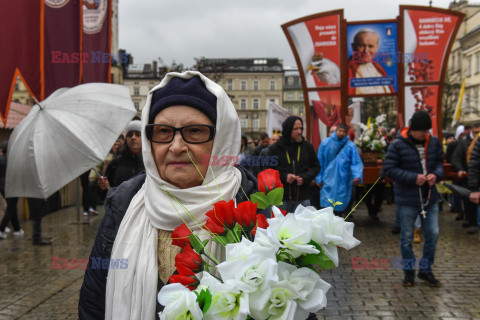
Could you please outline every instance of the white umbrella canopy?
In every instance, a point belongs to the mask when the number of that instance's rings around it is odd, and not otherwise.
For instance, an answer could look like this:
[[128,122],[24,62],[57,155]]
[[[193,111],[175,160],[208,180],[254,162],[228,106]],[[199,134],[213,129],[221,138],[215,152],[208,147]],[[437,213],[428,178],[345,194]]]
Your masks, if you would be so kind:
[[103,161],[114,143],[131,119],[135,116],[136,112],[127,87],[103,83],[90,83],[77,86],[69,89],[63,88],[56,91],[43,101],[33,107],[29,114],[24,119],[14,130],[9,140],[6,179],[6,197],[18,197],[47,198],[69,182],[99,163]]

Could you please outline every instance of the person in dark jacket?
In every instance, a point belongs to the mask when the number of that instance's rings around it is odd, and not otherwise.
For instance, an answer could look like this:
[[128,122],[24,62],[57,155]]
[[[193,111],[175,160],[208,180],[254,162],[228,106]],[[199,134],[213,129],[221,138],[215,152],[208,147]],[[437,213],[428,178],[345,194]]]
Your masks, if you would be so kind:
[[[247,196],[255,192],[256,179],[245,169],[229,165],[211,166],[204,156],[219,157],[225,155],[238,156],[241,135],[240,122],[232,102],[221,86],[195,71],[188,71],[182,74],[174,73],[167,74],[160,84],[149,93],[142,115],[142,153],[146,172],[136,176],[109,191],[105,203],[105,215],[101,224],[91,253],[79,299],[79,319],[154,319],[161,309],[157,303],[157,294],[175,270],[174,259],[179,247],[172,246],[171,232],[184,222],[201,237],[208,237],[200,227],[208,219],[205,215],[214,203],[221,200],[235,199],[237,203],[247,200]],[[213,257],[220,258],[224,253],[224,247],[210,241],[206,249]],[[123,267],[113,268],[112,261],[124,262]]]
[[[0,223],[0,239],[6,239],[7,235],[8,227],[9,222],[11,222],[14,236],[23,236],[24,232],[20,226],[18,217],[17,210],[18,197],[6,199],[7,207],[4,215]],[[6,170],[7,166],[7,159],[8,139],[2,143],[1,148],[3,153],[0,157],[0,192],[4,198],[5,196]]]
[[435,184],[443,179],[444,174],[443,165],[443,154],[442,145],[438,138],[431,136],[429,132],[431,128],[431,119],[428,113],[424,111],[416,111],[411,119],[410,128],[404,128],[394,142],[389,146],[383,168],[386,175],[394,181],[395,202],[402,219],[401,234],[401,243],[402,265],[405,275],[403,286],[414,286],[415,266],[415,256],[412,249],[412,245],[414,234],[414,226],[416,218],[420,215],[425,234],[425,241],[422,260],[420,260],[418,277],[423,280],[430,286],[439,286],[440,282],[433,276],[432,269],[439,232],[438,214],[439,210],[436,203],[439,197]]
[[99,188],[104,191],[112,187],[117,187],[123,182],[128,180],[139,173],[144,170],[144,165],[141,152],[142,148],[141,133],[141,122],[138,120],[132,120],[126,128],[126,140],[122,152],[111,161],[108,166],[105,173],[105,177],[99,177]]
[[280,174],[280,178],[284,186],[283,209],[293,213],[298,205],[309,206],[312,189],[310,185],[320,170],[320,165],[316,155],[312,144],[304,139],[302,135],[303,131],[303,120],[299,117],[291,116],[286,119],[282,125],[282,135],[278,142],[268,148],[268,156],[278,158],[278,166],[271,165],[271,168],[278,170]]
[[[475,143],[471,154],[470,159],[468,166],[468,188],[473,191],[470,195],[470,201],[477,205],[479,204],[480,194],[479,187],[480,189],[480,139],[477,139]],[[478,232],[478,211],[474,221],[474,219],[468,221],[472,224],[469,228],[470,233],[474,233]]]
[[[480,132],[480,123],[473,125],[473,126],[469,134],[464,135],[459,141],[457,146],[454,151],[452,157],[452,166],[457,175],[460,180],[455,183],[463,187],[468,187],[468,161],[467,152],[475,136],[477,136]],[[465,221],[461,226],[465,228],[470,228],[466,231],[471,234],[476,232],[477,221],[476,221],[478,206],[467,199],[462,199],[465,216]]]

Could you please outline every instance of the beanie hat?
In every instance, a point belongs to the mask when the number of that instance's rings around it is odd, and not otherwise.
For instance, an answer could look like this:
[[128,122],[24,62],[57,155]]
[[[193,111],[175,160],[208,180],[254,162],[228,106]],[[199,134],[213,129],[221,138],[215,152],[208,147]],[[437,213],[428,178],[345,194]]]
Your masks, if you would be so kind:
[[129,132],[136,131],[141,133],[141,127],[142,129],[141,121],[139,120],[134,120],[130,122],[126,128],[125,133],[126,137],[129,133]]
[[423,130],[429,130],[432,128],[432,124],[431,119],[428,113],[424,111],[418,111],[413,114],[413,115],[410,121],[410,130],[418,131]]
[[153,123],[155,118],[159,112],[166,108],[171,106],[184,105],[197,109],[203,113],[215,124],[217,112],[216,109],[217,98],[215,95],[208,91],[204,83],[199,76],[195,76],[189,79],[184,79],[179,77],[175,77],[170,80],[165,87],[159,89],[154,92],[152,98],[149,116],[149,124]]
[[303,125],[303,121],[300,117],[294,116],[290,116],[283,122],[282,127],[282,137],[286,138],[284,139],[289,139],[291,136],[293,127],[296,121],[299,120],[302,122],[302,126]]

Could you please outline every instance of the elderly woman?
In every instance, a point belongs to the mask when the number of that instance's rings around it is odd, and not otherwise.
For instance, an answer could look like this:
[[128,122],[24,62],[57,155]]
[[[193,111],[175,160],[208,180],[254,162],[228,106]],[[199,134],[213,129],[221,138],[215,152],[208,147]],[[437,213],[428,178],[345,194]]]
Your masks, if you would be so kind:
[[[173,230],[185,221],[195,233],[199,228],[198,223],[194,223],[192,216],[202,222],[206,221],[205,213],[212,208],[212,204],[223,199],[235,199],[237,203],[247,200],[246,196],[256,191],[256,178],[240,167],[228,166],[209,166],[205,159],[206,154],[213,157],[237,155],[240,148],[240,124],[236,111],[229,98],[222,88],[198,72],[170,73],[149,94],[142,116],[142,152],[146,172],[137,176],[109,191],[105,206],[105,216],[100,226],[87,268],[80,295],[79,308],[79,319],[155,319],[159,306],[157,302],[157,293],[175,271],[174,258],[178,251],[171,244],[170,236]],[[212,243],[209,251],[219,258],[223,252]]]

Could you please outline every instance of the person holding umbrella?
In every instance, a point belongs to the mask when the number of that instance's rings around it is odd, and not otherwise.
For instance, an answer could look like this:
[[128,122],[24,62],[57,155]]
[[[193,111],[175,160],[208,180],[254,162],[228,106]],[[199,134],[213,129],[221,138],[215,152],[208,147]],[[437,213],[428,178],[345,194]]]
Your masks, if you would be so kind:
[[[204,155],[219,157],[223,155],[237,155],[240,149],[241,132],[239,118],[231,101],[223,88],[198,72],[190,71],[182,73],[168,73],[158,86],[151,90],[142,113],[141,128],[142,151],[145,173],[140,174],[110,190],[106,198],[105,215],[99,229],[90,257],[80,294],[79,305],[79,319],[154,319],[160,310],[157,300],[157,293],[175,271],[174,258],[177,252],[177,247],[172,246],[170,237],[173,230],[185,221],[194,232],[201,232],[192,217],[204,223],[207,218],[205,214],[215,202],[224,199],[235,199],[237,203],[248,200],[246,195],[255,192],[257,181],[245,168],[230,166],[207,166]],[[108,262],[116,259],[126,259],[128,266],[124,269],[108,268]],[[223,248],[213,243],[207,249],[218,258],[223,254]],[[107,268],[98,267],[97,261],[107,261]]]

